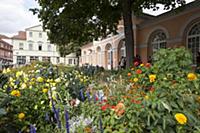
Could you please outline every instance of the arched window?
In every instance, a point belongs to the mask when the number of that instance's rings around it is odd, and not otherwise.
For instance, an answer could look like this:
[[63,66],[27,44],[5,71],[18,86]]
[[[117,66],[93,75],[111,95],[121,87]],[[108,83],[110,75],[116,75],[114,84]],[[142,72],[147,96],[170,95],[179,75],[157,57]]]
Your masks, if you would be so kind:
[[200,22],[199,22],[194,25],[192,27],[188,33],[188,37],[187,35],[188,41],[188,48],[191,50],[193,58],[193,63],[196,64],[197,62],[196,63],[197,54],[200,50]]
[[99,66],[103,65],[101,63],[101,48],[99,47],[97,47],[97,65]]
[[119,58],[120,60],[122,56],[125,57],[126,57],[126,53],[125,40],[121,40],[118,47],[120,48],[118,48],[119,50]]
[[90,48],[88,52],[90,54],[88,56],[89,60],[88,58],[88,62],[91,66],[93,64],[92,59],[92,50]]
[[108,69],[112,69],[113,67],[113,53],[111,44],[107,44],[106,47],[106,53],[107,63],[106,61],[107,67]]
[[155,52],[161,48],[166,48],[166,35],[162,30],[158,30],[154,32],[153,32],[151,36],[150,37],[150,46],[152,49],[153,54]]

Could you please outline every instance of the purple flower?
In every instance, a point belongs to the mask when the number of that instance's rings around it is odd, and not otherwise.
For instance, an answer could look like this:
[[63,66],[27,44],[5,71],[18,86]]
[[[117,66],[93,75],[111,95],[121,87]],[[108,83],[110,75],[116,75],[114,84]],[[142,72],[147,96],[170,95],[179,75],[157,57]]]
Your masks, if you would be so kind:
[[47,121],[51,120],[49,118],[49,115],[47,111],[45,115],[45,120]]
[[90,95],[88,91],[87,94],[88,101],[90,104]]
[[94,104],[96,101],[96,94],[93,95],[94,100]]
[[70,133],[70,129],[69,120],[69,116],[67,110],[65,110],[65,115],[66,125],[66,129],[67,133]]
[[84,97],[83,90],[82,88],[80,91],[80,96],[82,101],[84,101]]
[[30,133],[36,133],[36,130],[34,126],[32,125],[30,125]]
[[61,129],[61,121],[59,119],[59,114],[60,110],[59,107],[56,111],[56,116],[58,127],[59,128]]

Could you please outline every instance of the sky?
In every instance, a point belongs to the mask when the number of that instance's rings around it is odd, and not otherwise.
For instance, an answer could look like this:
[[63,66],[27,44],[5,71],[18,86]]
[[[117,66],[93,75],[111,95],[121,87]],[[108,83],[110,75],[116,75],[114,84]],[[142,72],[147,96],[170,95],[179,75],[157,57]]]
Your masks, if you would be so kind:
[[[18,31],[22,31],[26,29],[24,28],[32,27],[32,26],[40,24],[40,23],[36,15],[33,15],[31,11],[29,11],[30,8],[34,8],[39,6],[35,0],[0,0],[0,34],[6,35],[10,37],[17,34]],[[147,10],[144,11],[144,12],[155,16],[160,14],[164,12],[166,12],[161,9],[157,11]],[[187,3],[192,1],[194,0],[186,0],[187,2]]]

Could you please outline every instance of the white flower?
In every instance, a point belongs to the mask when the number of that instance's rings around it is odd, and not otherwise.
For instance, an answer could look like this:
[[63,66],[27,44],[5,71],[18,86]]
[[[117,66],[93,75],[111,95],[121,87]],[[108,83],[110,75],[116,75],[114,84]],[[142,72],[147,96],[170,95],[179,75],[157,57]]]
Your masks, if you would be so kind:
[[36,73],[40,73],[40,70],[36,70]]
[[56,84],[57,83],[60,83],[62,81],[60,80],[62,79],[59,78],[55,79]]
[[75,106],[76,107],[80,104],[80,100],[78,99],[76,99],[74,107]]
[[54,91],[56,90],[56,87],[52,87],[51,90]]

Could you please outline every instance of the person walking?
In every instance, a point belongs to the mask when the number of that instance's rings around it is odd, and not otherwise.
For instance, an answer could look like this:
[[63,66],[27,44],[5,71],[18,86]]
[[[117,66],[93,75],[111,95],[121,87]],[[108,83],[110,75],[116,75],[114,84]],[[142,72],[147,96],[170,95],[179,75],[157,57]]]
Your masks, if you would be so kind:
[[119,64],[121,69],[125,69],[126,67],[126,60],[124,56],[122,56],[120,61]]

